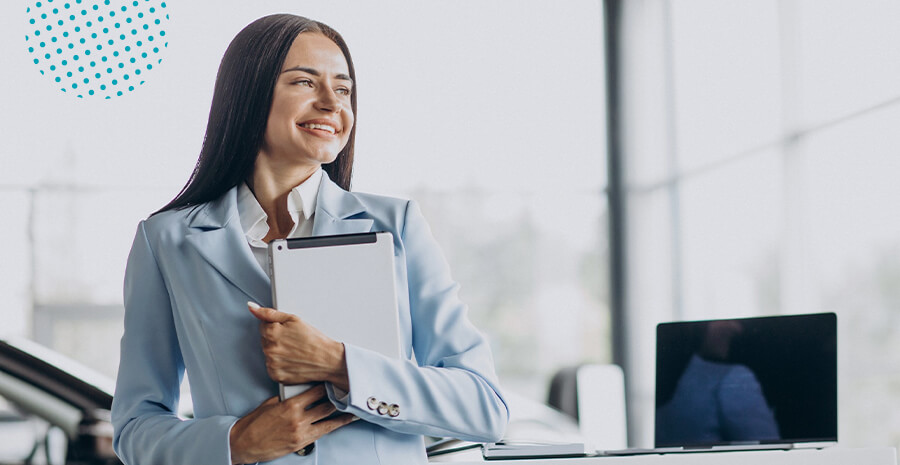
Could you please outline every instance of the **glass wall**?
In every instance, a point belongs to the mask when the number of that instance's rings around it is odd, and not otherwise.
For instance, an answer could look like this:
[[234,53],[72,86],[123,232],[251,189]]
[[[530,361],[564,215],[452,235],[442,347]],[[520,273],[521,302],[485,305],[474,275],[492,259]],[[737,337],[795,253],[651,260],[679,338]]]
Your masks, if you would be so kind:
[[[597,0],[557,2],[509,0],[419,1],[254,2],[230,1],[169,2],[170,26],[162,62],[135,92],[113,100],[82,99],[63,93],[31,63],[24,40],[0,40],[0,52],[9,59],[0,74],[9,93],[0,112],[4,136],[0,141],[0,205],[4,218],[0,240],[20,246],[6,249],[0,262],[0,287],[8,300],[0,336],[27,336],[115,376],[122,325],[121,289],[125,262],[137,222],[172,199],[186,180],[196,160],[207,119],[218,62],[232,37],[245,25],[266,13],[291,12],[322,20],[342,32],[353,53],[358,76],[359,107],[354,190],[418,199],[461,285],[461,297],[470,305],[470,317],[490,338],[501,379],[507,389],[543,401],[551,374],[563,366],[610,360],[607,277],[604,71],[601,7]],[[5,2],[0,9],[8,30],[25,30],[25,4]]]
[[898,354],[900,307],[900,218],[891,213],[891,200],[900,197],[896,176],[900,171],[897,135],[900,122],[900,5],[889,1],[845,2],[837,0],[631,0],[622,2],[621,70],[624,162],[627,166],[629,333],[633,444],[647,446],[653,443],[654,327],[659,321],[835,311],[839,326],[839,441],[848,446],[900,445],[900,390],[900,361]]

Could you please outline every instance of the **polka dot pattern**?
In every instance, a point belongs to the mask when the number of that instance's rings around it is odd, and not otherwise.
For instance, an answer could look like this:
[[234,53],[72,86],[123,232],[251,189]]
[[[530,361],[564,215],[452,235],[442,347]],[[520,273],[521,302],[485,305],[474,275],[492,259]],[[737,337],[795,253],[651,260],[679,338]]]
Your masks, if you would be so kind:
[[130,93],[146,82],[146,76],[162,63],[164,50],[168,47],[166,27],[169,19],[166,2],[161,0],[43,0],[30,2],[26,10],[26,49],[41,75],[51,78],[50,82],[62,91],[80,98],[110,98]]

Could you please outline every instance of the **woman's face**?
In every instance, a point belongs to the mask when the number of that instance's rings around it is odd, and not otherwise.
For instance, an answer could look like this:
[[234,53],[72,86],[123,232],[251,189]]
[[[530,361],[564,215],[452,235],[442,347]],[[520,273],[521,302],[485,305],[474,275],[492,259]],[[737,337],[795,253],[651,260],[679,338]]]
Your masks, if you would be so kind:
[[277,165],[317,165],[331,163],[347,143],[354,121],[351,104],[353,86],[347,63],[339,47],[330,39],[319,33],[300,33],[293,42],[276,83],[260,156],[267,157]]

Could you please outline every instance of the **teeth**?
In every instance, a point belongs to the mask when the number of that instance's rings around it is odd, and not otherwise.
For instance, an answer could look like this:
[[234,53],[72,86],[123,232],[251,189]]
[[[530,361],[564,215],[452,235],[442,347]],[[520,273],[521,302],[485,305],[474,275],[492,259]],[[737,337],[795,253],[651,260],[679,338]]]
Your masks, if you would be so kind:
[[335,132],[335,128],[329,125],[319,124],[301,124],[301,127],[312,129],[317,129],[324,130],[332,134],[336,133]]

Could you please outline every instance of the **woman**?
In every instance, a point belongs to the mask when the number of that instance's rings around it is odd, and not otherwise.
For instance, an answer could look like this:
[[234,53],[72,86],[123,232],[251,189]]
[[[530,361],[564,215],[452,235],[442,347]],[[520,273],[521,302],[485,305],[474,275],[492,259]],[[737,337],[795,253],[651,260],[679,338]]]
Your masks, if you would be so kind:
[[[500,394],[487,342],[469,322],[446,263],[415,202],[350,192],[356,109],[355,73],[348,49],[339,34],[324,24],[293,15],[273,15],[256,20],[237,35],[224,55],[218,74],[207,132],[197,166],[182,192],[170,203],[139,225],[127,266],[125,282],[125,329],[113,413],[116,451],[126,464],[219,464],[252,462],[390,464],[425,462],[423,435],[456,437],[474,441],[496,441],[502,436],[509,414]],[[397,360],[332,340],[298,318],[270,308],[270,285],[266,273],[265,242],[277,238],[375,231],[393,232],[401,333],[407,360]],[[176,417],[180,381],[186,371],[190,380],[195,418],[184,421]],[[280,403],[275,396],[278,384],[322,382],[318,387]],[[306,457],[293,453],[315,442],[316,446]]]

